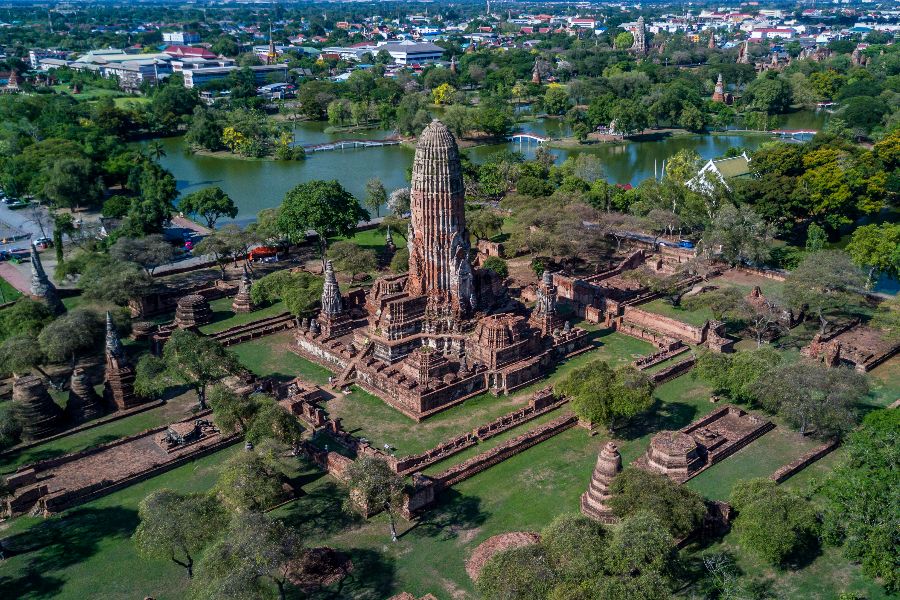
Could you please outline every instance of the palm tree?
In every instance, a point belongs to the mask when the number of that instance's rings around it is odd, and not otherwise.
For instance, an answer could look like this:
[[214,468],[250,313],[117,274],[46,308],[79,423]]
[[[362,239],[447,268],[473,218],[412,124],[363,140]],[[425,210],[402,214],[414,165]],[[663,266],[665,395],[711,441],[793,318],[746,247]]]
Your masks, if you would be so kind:
[[157,161],[166,156],[167,154],[163,145],[160,140],[152,140],[148,145],[148,151],[149,155]]

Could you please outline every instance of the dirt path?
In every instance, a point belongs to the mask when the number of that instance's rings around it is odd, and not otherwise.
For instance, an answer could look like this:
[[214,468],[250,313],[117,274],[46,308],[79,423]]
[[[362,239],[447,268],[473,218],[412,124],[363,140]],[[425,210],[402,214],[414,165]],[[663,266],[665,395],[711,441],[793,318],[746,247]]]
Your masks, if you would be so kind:
[[0,265],[0,276],[4,279],[19,291],[26,295],[30,294],[30,283],[23,273],[12,264],[8,262],[2,262]]

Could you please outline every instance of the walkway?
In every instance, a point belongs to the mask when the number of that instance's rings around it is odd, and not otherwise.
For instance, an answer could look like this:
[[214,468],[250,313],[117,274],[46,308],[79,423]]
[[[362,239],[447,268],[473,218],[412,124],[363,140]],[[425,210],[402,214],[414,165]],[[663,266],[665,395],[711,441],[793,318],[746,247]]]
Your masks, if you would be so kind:
[[30,294],[30,282],[20,270],[16,266],[11,263],[5,261],[0,264],[0,276],[16,289],[26,295]]
[[314,152],[336,150],[342,150],[346,148],[361,148],[376,147],[392,145],[399,145],[401,142],[400,138],[393,137],[379,140],[369,139],[355,139],[339,140],[332,142],[302,146],[306,152]]

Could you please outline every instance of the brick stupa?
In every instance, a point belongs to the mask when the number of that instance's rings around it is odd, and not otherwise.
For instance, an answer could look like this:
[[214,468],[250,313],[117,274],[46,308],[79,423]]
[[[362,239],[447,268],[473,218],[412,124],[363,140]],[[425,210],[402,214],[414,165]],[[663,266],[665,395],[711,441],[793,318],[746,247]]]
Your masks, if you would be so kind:
[[42,379],[34,375],[29,374],[19,378],[13,383],[12,398],[16,413],[22,425],[22,441],[28,441],[44,438],[58,432],[62,424],[63,411],[51,398]]
[[49,280],[43,268],[40,257],[36,249],[33,249],[31,253],[31,272],[30,294],[33,299],[45,302],[52,312],[56,315],[62,314],[65,310],[55,287]]
[[70,388],[65,411],[66,418],[70,423],[77,424],[97,418],[105,413],[101,397],[95,391],[86,372],[81,368],[75,368],[72,373],[70,380]]
[[611,495],[608,490],[612,481],[622,469],[622,460],[616,444],[609,441],[600,452],[592,476],[588,490],[581,496],[581,510],[584,515],[603,523],[615,523],[617,520],[607,503]]
[[107,328],[105,350],[106,365],[104,397],[108,405],[119,410],[129,409],[142,403],[142,400],[135,395],[134,388],[135,370],[128,360],[118,334],[112,320],[111,316],[107,311]]
[[214,317],[209,303],[204,296],[196,294],[193,294],[182,297],[177,304],[174,322],[175,326],[180,329],[195,329],[200,326],[210,323]]
[[345,306],[333,267],[332,261],[327,260],[325,264],[324,281],[321,299],[321,309],[318,319],[321,333],[324,339],[328,339],[343,336],[350,331],[351,320]]
[[246,267],[244,265],[243,274],[239,286],[238,292],[234,298],[232,305],[232,310],[236,313],[245,313],[252,312],[254,308],[251,297],[252,282]]

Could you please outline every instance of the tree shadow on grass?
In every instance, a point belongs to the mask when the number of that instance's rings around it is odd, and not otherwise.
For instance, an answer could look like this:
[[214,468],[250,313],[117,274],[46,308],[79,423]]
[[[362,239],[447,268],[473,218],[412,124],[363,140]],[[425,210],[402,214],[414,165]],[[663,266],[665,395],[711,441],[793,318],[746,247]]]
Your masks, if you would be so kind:
[[634,440],[648,434],[663,430],[676,430],[684,427],[693,421],[698,409],[693,405],[681,402],[664,402],[656,398],[654,404],[648,412],[641,416],[636,417],[629,423],[616,431],[616,436],[626,440]]
[[440,495],[438,505],[423,516],[415,525],[405,532],[401,536],[437,538],[443,542],[457,538],[460,532],[476,528],[484,524],[491,513],[481,510],[481,498],[465,495],[453,489],[449,489]]
[[341,600],[345,599],[362,600],[382,600],[392,595],[396,576],[396,567],[395,560],[380,553],[369,549],[341,550],[349,556],[353,564],[353,570],[342,580],[323,589],[305,593],[298,589],[293,589],[288,597],[297,599],[304,598],[312,600]]
[[300,497],[291,507],[290,511],[284,518],[285,523],[299,531],[302,536],[309,538],[322,538],[332,536],[352,526],[362,524],[363,520],[358,514],[344,510],[344,500],[347,494],[346,489],[333,481],[329,480]]
[[[0,597],[5,598],[31,597],[35,598],[52,597],[57,595],[65,580],[52,574],[78,563],[95,554],[105,539],[130,536],[138,524],[137,511],[120,507],[100,508],[82,507],[40,522],[22,532],[5,539],[3,544],[11,561],[24,561],[24,567],[17,573],[8,572],[0,576]],[[4,570],[11,571],[11,562],[7,562]]]

